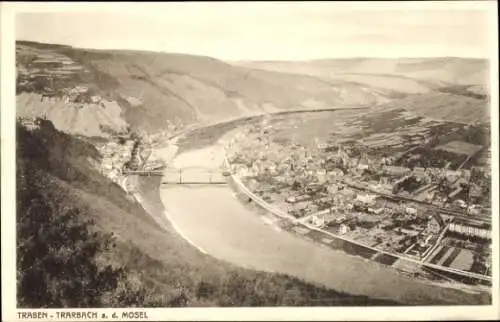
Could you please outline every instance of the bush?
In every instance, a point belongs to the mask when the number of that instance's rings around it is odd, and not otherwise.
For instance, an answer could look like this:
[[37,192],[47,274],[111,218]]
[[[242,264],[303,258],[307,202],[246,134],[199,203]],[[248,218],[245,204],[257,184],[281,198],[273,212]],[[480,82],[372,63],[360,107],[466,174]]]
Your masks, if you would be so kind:
[[67,190],[61,185],[59,180],[38,167],[31,158],[26,156],[26,151],[42,151],[40,146],[29,146],[30,140],[26,140],[18,144],[17,173],[17,272],[18,306],[23,307],[81,307],[142,306],[146,292],[139,286],[135,286],[127,279],[128,273],[126,269],[121,267],[116,268],[104,263],[103,257],[115,247],[115,238],[112,233],[101,233],[96,229],[94,221],[89,219],[85,209],[78,208]]
[[26,169],[19,168],[19,172],[24,172],[17,187],[18,198],[17,205],[18,212],[17,237],[17,265],[19,305],[23,307],[100,307],[138,304],[143,291],[139,289],[129,289],[120,284],[128,284],[125,268],[114,268],[110,265],[101,265],[98,261],[100,256],[114,248],[114,237],[112,233],[106,234],[95,231],[93,220],[81,220],[86,217],[82,210],[59,202],[62,193],[54,191],[54,186],[38,173],[26,174]]

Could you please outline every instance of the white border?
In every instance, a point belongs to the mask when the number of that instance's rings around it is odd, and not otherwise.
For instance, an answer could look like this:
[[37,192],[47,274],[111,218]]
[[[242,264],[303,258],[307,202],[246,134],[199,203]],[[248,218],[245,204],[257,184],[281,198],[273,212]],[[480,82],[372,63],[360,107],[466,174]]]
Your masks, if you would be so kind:
[[[20,12],[103,12],[146,12],[157,6],[192,6],[223,5],[211,3],[80,3],[0,3],[1,20],[1,97],[1,186],[2,200],[1,205],[2,261],[2,316],[5,321],[17,321],[16,308],[15,237],[15,151],[15,59],[15,13]],[[110,318],[114,311],[120,315],[123,311],[146,311],[149,320],[307,320],[399,320],[498,319],[500,310],[498,305],[499,293],[498,277],[499,273],[498,257],[494,257],[492,298],[494,304],[487,306],[474,306],[392,307],[388,308],[380,307],[352,308],[341,307],[323,308],[187,308],[131,310],[113,309],[89,310],[107,314]],[[493,198],[493,255],[498,254],[499,219],[498,204],[498,163],[498,55],[498,21],[496,12],[497,4],[493,1],[470,2],[466,1],[454,2],[443,1],[429,2],[394,2],[339,2],[327,4],[339,10],[425,10],[431,8],[435,10],[470,10],[471,8],[490,11],[494,27],[492,31],[491,74],[492,160],[493,182],[492,192]],[[225,6],[238,6],[242,8],[249,3],[224,3]],[[325,4],[316,2],[298,4],[302,6],[317,6]],[[37,310],[41,312],[83,311],[81,310]]]

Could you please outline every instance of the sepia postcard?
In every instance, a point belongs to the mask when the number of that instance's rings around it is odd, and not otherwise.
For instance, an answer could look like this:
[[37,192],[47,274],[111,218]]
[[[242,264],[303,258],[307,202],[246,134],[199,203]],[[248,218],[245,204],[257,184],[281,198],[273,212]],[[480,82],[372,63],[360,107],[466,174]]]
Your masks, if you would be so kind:
[[343,2],[249,2],[91,3],[47,2],[1,3],[1,176],[2,240],[2,321],[355,320],[471,320],[500,318],[499,298],[498,115],[498,22],[496,1],[351,1]]

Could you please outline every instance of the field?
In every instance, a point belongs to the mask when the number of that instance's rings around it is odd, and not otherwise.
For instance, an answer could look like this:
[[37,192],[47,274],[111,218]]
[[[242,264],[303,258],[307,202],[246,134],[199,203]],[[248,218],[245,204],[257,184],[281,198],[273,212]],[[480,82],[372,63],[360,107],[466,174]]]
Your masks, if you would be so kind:
[[471,251],[465,250],[460,250],[459,253],[455,259],[450,263],[450,267],[457,269],[463,270],[467,271],[470,270],[473,264],[473,254]]
[[470,156],[468,155],[473,155],[482,149],[482,146],[480,146],[461,141],[451,141],[447,143],[442,145],[437,146],[433,149],[440,150],[441,150],[457,154],[465,155]]
[[444,238],[438,246],[428,258],[430,263],[481,274],[490,274],[488,266],[490,262],[491,251],[486,243],[478,241],[466,240],[451,233],[447,233]]
[[443,168],[448,167],[454,170],[458,168],[467,158],[467,154],[457,154],[446,150],[438,149],[434,149],[422,147],[418,147],[407,154],[397,162],[398,165],[420,167],[425,168],[429,167],[438,168]]
[[385,109],[402,108],[418,115],[428,117],[436,120],[440,120],[466,124],[473,124],[477,122],[484,124],[489,123],[489,103],[487,99],[463,95],[455,93],[433,92],[423,94],[409,95],[403,99],[389,102],[380,106],[381,109]]
[[325,112],[279,116],[273,116],[265,123],[261,123],[260,126],[265,128],[262,133],[269,136],[271,140],[275,140],[283,143],[290,142],[294,142],[301,145],[310,146],[314,145],[316,139],[321,142],[334,142],[338,139],[344,139],[348,138],[352,139],[361,137],[362,133],[354,123],[356,118],[367,112],[364,110],[340,110],[333,112]]
[[436,248],[435,252],[431,256],[430,263],[462,270],[466,271],[470,271],[474,262],[474,253],[470,250],[440,245]]
[[257,122],[261,118],[257,117],[255,118],[245,118],[237,120],[210,126],[199,129],[194,129],[188,133],[181,136],[177,142],[177,144],[179,147],[178,154],[192,150],[205,147],[211,145],[215,143],[226,133],[230,131],[235,129],[244,124],[250,125]]
[[[366,111],[343,111],[316,113],[305,115],[276,116],[271,118],[268,125],[268,129],[265,133],[274,140],[284,142],[293,142],[307,146],[313,146],[319,142],[327,145],[344,144],[352,144],[364,150],[370,155],[376,156],[389,155],[403,155],[409,148],[422,147],[423,159],[429,157],[436,160],[429,163],[438,166],[444,164],[437,159],[444,159],[449,158],[454,165],[458,166],[467,156],[476,152],[483,146],[489,146],[488,128],[479,125],[473,126],[431,119],[416,115],[402,109],[385,110],[375,109]],[[432,158],[432,153],[439,153],[435,150],[440,149],[443,158],[439,156]],[[420,166],[426,166],[423,162]],[[474,164],[474,160],[470,161]]]

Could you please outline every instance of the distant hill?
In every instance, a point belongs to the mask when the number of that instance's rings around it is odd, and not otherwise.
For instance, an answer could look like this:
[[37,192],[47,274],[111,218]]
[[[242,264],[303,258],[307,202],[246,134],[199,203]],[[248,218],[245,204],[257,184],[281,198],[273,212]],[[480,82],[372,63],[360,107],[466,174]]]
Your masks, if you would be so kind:
[[425,92],[424,88],[418,88],[418,86],[431,87],[456,84],[463,85],[479,85],[486,86],[489,81],[488,71],[489,67],[488,60],[482,59],[443,57],[444,58],[407,58],[393,59],[369,58],[332,59],[292,62],[270,61],[258,62],[244,62],[237,64],[241,66],[276,71],[312,75],[328,79],[344,79],[344,77],[357,77],[361,80],[363,75],[372,77],[377,76],[381,78],[386,77],[387,81],[391,78],[400,80],[413,81],[415,88],[407,87],[408,91],[415,92]]
[[[67,46],[18,41],[16,46],[18,110],[18,116],[44,116],[55,124],[57,128],[68,132],[90,136],[107,136],[125,131],[136,130],[152,133],[171,131],[194,124],[205,124],[236,117],[273,111],[309,108],[372,106],[390,103],[410,95],[443,92],[459,96],[453,100],[463,99],[464,90],[455,86],[472,87],[467,93],[487,93],[485,79],[489,67],[485,60],[452,58],[396,59],[381,59],[361,58],[316,60],[305,62],[258,62],[228,63],[210,57],[140,51],[78,49]],[[467,114],[460,110],[457,115]],[[466,122],[472,121],[468,115]]]
[[392,59],[364,58],[315,60],[300,62],[282,62],[276,61],[254,62],[241,62],[236,64],[241,66],[285,73],[298,73],[312,76],[329,81],[346,81],[364,85],[372,89],[376,88],[390,90],[400,94],[398,99],[379,104],[379,108],[403,108],[420,115],[432,118],[441,119],[465,123],[484,122],[489,122],[489,65],[487,60],[479,59],[445,57],[443,58],[414,58]]

